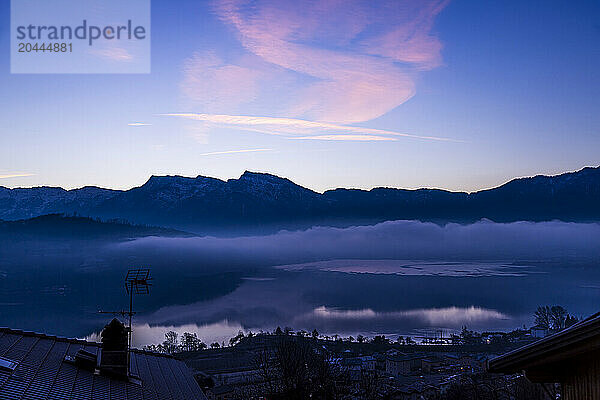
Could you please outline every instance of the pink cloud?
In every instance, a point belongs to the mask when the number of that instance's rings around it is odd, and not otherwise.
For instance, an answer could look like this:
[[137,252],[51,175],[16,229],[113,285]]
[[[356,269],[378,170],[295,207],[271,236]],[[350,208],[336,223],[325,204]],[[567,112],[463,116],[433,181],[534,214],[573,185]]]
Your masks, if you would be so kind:
[[415,76],[417,72],[434,68],[441,63],[441,44],[432,31],[435,18],[446,4],[446,0],[395,0],[374,2],[367,0],[317,0],[306,2],[279,0],[250,1],[246,0],[217,0],[214,7],[218,16],[233,29],[245,49],[266,62],[308,78],[309,82],[285,94],[293,98],[292,105],[283,112],[289,116],[340,123],[350,123],[366,121],[384,114],[411,98],[415,92]]
[[336,135],[320,135],[299,137],[292,138],[298,140],[314,140],[337,141],[395,141],[395,138],[371,135],[357,135],[340,134]]
[[181,84],[181,89],[185,96],[196,105],[201,105],[205,111],[221,111],[225,109],[230,109],[238,105],[252,101],[258,93],[258,78],[261,73],[257,70],[238,65],[224,63],[216,54],[209,52],[203,54],[197,53],[185,61],[183,69],[184,78]]
[[432,33],[435,18],[449,2],[448,0],[434,0],[430,1],[398,1],[387,4],[384,13],[395,16],[393,25],[388,30],[361,41],[362,50],[369,54],[382,56],[400,62],[409,64],[420,70],[426,70],[434,68],[441,64],[441,53],[442,45],[438,38]]

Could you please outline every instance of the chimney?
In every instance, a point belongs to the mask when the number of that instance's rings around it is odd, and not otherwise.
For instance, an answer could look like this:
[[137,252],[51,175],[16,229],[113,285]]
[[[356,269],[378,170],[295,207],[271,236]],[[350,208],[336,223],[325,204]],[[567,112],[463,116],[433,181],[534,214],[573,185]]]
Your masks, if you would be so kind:
[[128,333],[126,327],[118,319],[114,318],[109,324],[105,326],[101,334],[102,345],[102,349],[100,361],[100,372],[103,374],[127,379],[128,375]]

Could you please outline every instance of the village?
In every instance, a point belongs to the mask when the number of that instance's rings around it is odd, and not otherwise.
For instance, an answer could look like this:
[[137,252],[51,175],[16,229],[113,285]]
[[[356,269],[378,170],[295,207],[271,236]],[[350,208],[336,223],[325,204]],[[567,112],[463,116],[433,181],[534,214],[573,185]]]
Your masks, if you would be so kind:
[[[303,331],[295,332],[289,328],[282,330],[278,328],[274,332],[245,335],[241,332],[226,345],[212,346],[206,349],[180,352],[174,355],[196,372],[196,377],[208,398],[221,400],[244,399],[289,398],[284,395],[288,390],[302,398],[300,393],[317,396],[328,390],[331,398],[364,399],[438,399],[465,398],[465,385],[472,391],[532,391],[531,384],[518,375],[508,376],[487,373],[489,360],[509,351],[534,342],[550,332],[546,329],[536,326],[528,329],[517,329],[511,332],[474,332],[464,328],[460,334],[445,338],[423,338],[419,340],[401,337],[393,341],[383,336],[358,339],[320,336],[316,331],[311,335]],[[280,362],[286,364],[283,370],[277,368]]]

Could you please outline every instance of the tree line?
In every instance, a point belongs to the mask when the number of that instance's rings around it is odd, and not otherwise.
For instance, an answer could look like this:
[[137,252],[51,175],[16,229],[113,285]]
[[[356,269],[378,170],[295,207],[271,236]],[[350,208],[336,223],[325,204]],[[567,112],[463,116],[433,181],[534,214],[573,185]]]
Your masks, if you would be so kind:
[[[246,338],[251,338],[258,335],[292,336],[344,343],[353,343],[381,345],[417,345],[416,341],[410,336],[399,336],[394,340],[383,335],[377,335],[371,338],[361,335],[344,337],[337,334],[329,335],[320,334],[315,328],[311,331],[301,330],[295,331],[290,327],[278,327],[271,332],[262,331],[258,333],[238,331],[237,335],[231,338],[226,342],[213,342],[209,344],[204,342],[194,333],[184,332],[181,336],[176,332],[170,331],[165,334],[165,340],[161,343],[144,346],[145,350],[156,352],[171,354],[182,352],[205,350],[209,348],[214,349],[230,346],[234,346]],[[578,318],[568,312],[564,307],[557,305],[545,305],[537,308],[534,314],[535,326],[545,329],[552,333],[568,328],[578,322]],[[476,345],[483,344],[482,334],[469,330],[464,326],[458,335],[452,334],[450,338],[452,344]],[[517,329],[511,332],[506,333],[502,339],[493,340],[503,342],[509,341],[514,337],[521,336],[527,331],[523,329]]]

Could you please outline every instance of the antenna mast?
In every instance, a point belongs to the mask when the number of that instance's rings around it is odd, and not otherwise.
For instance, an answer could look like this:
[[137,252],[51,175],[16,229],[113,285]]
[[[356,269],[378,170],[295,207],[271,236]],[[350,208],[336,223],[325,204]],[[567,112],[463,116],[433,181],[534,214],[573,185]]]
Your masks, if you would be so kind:
[[132,343],[132,318],[137,313],[133,311],[133,298],[134,294],[138,295],[149,294],[149,287],[153,284],[149,283],[154,279],[150,277],[150,269],[146,268],[128,269],[124,282],[126,291],[129,296],[129,311],[122,310],[120,311],[99,311],[99,313],[108,314],[118,314],[128,319],[128,325],[127,329],[128,335],[128,352],[127,350],[128,366],[130,363],[130,355]]
[[125,288],[130,297],[129,312],[128,314],[129,318],[129,323],[128,334],[129,332],[128,345],[129,353],[131,349],[132,335],[132,318],[134,313],[133,310],[133,294],[149,294],[149,286],[151,286],[150,268],[139,268],[137,269],[132,269],[128,270],[125,280]]

